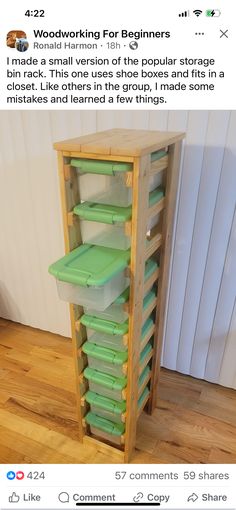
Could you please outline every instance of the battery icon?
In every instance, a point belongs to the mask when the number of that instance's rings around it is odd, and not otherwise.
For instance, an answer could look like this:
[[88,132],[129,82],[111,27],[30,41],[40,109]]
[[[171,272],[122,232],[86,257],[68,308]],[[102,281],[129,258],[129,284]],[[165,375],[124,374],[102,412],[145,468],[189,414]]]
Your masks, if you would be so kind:
[[221,11],[218,9],[213,9],[211,10],[207,10],[206,12],[206,16],[209,17],[219,17],[221,15]]

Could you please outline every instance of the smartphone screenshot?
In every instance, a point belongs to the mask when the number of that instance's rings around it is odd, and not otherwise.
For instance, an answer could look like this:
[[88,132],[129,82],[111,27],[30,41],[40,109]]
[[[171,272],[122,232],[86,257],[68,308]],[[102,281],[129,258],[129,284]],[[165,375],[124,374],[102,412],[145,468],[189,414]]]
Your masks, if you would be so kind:
[[236,173],[235,28],[236,8],[233,2],[195,0],[155,2],[118,1],[56,2],[16,0],[2,5],[0,53],[0,437],[0,510],[36,510],[109,509],[236,510]]

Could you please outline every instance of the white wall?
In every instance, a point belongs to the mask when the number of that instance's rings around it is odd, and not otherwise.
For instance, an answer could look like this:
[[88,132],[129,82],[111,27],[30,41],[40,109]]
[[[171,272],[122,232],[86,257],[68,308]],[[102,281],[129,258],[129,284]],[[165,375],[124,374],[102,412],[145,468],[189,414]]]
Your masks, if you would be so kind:
[[0,311],[2,316],[35,327],[66,335],[70,335],[68,306],[58,300],[54,281],[47,271],[49,264],[63,254],[63,241],[56,162],[56,156],[52,148],[53,141],[77,136],[91,132],[116,127],[186,131],[187,135],[182,160],[182,175],[173,256],[163,360],[165,367],[224,385],[236,388],[236,307],[235,300],[236,278],[235,264],[236,254],[236,222],[235,209],[236,187],[236,112],[173,111],[87,112],[52,112],[16,112],[0,112],[0,167],[1,177],[0,200]]

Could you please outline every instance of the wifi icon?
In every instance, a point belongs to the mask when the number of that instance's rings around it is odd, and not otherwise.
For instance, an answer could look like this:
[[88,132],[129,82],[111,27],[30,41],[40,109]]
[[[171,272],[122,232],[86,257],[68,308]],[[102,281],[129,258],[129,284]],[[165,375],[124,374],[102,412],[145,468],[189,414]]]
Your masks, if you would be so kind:
[[199,9],[197,9],[192,12],[198,17],[202,14],[203,11]]

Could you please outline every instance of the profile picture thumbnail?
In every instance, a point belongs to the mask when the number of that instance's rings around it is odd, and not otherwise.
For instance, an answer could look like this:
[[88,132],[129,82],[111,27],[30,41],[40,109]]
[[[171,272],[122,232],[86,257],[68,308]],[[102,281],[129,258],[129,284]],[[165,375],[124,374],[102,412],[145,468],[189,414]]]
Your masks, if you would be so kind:
[[23,52],[27,50],[29,46],[29,44],[27,40],[27,36],[25,32],[21,30],[12,30],[7,33],[6,42],[6,43],[9,48],[13,48],[19,50],[17,51]]

